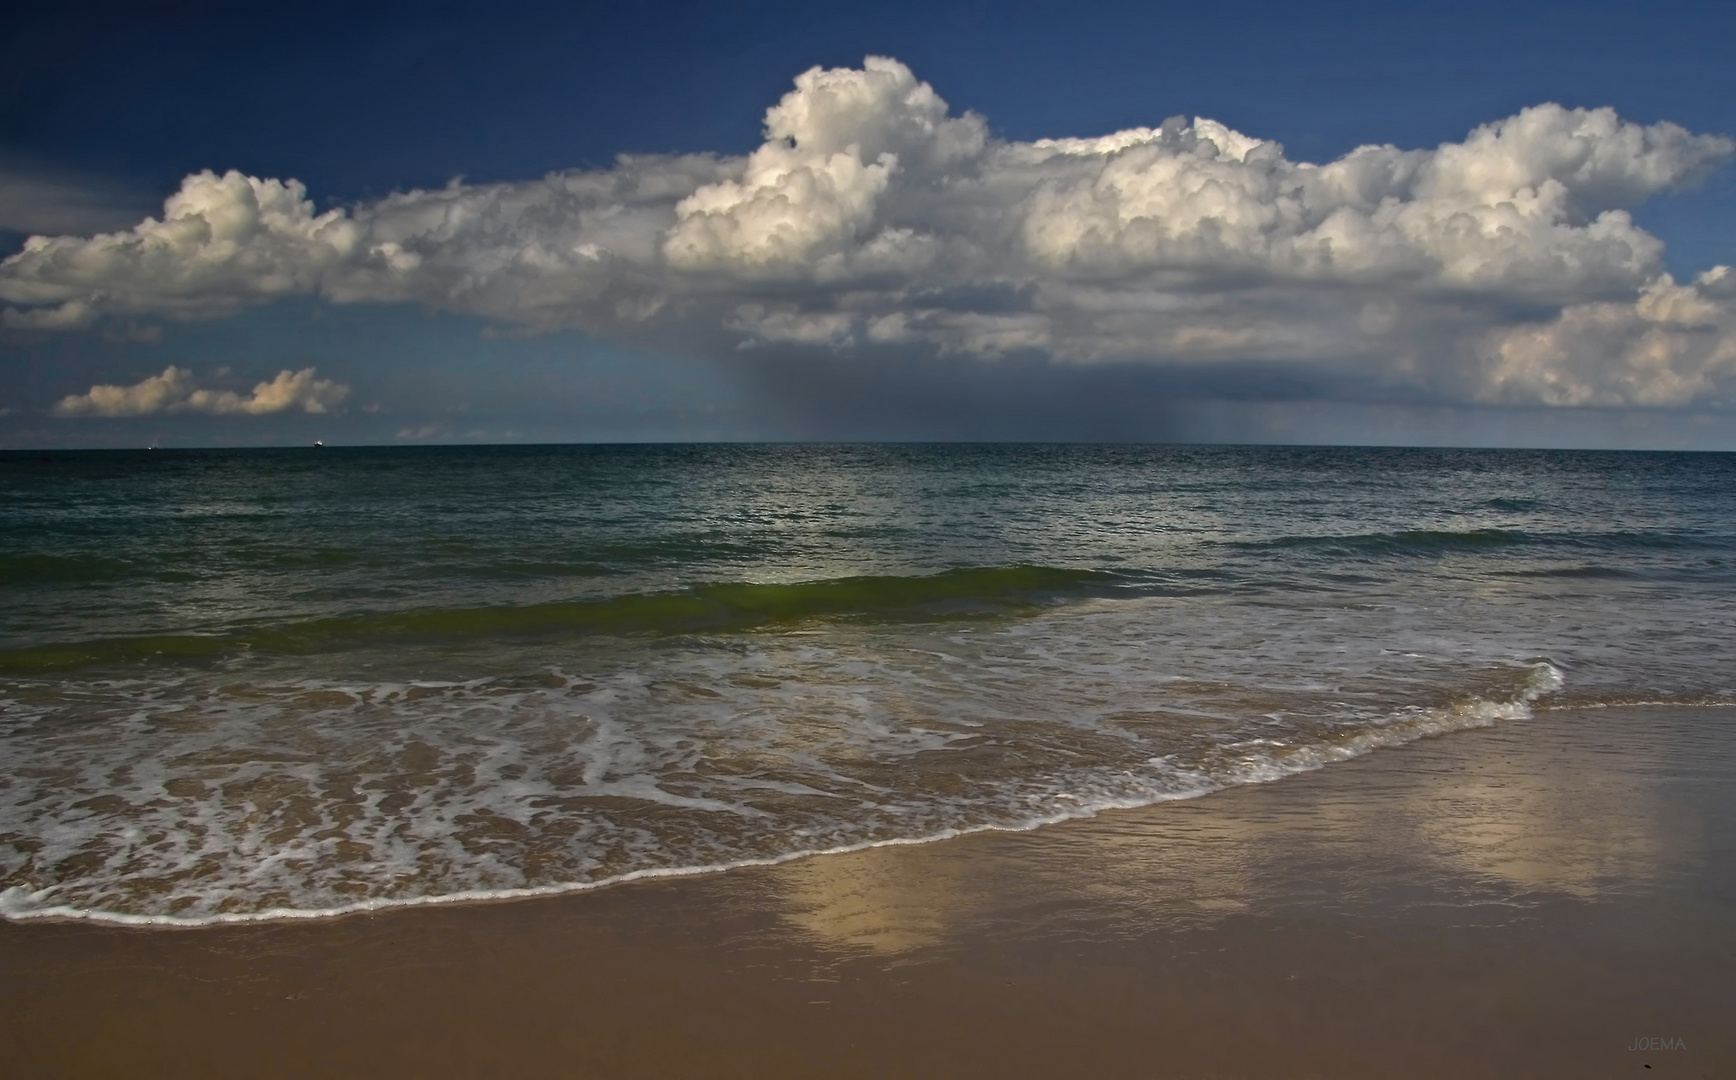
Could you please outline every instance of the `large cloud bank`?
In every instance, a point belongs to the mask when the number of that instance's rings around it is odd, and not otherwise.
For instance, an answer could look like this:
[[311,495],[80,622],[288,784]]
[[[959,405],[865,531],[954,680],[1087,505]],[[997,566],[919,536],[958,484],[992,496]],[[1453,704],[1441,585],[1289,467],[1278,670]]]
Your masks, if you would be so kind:
[[1730,399],[1736,388],[1736,277],[1722,267],[1685,284],[1663,273],[1661,242],[1634,224],[1627,209],[1662,191],[1692,183],[1736,150],[1732,139],[1622,121],[1614,112],[1539,105],[1429,151],[1365,145],[1326,165],[1291,161],[1280,147],[1201,118],[1089,138],[1002,142],[976,114],[959,115],[898,61],[870,57],[861,69],[809,70],[766,116],[766,142],[748,156],[624,156],[610,169],[553,174],[537,181],[418,190],[319,214],[298,182],[205,172],[187,178],[160,218],[96,238],[36,237],[0,266],[0,296],[12,327],[76,330],[107,316],[205,318],[288,295],[318,295],[335,302],[413,302],[534,330],[576,328],[615,339],[706,351],[761,348],[859,354],[864,364],[891,348],[940,357],[1044,356],[1057,363],[1140,362],[1194,369],[1295,368],[1356,392],[1482,402],[1675,405]]

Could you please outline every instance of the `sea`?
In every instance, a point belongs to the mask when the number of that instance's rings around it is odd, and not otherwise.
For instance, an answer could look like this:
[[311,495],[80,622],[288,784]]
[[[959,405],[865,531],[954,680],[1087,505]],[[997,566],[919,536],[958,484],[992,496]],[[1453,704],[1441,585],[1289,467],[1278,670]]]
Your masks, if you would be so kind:
[[941,445],[652,445],[0,452],[0,915],[173,926],[337,915],[396,906],[541,895],[989,830],[1017,830],[1284,777],[1470,728],[1525,724],[1539,709],[1736,704],[1736,455],[1619,452],[951,444]]

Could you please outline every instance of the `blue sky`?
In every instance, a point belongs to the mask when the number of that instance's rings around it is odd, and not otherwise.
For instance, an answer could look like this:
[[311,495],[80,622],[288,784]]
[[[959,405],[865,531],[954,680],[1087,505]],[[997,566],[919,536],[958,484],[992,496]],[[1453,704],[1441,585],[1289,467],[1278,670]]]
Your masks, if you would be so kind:
[[[0,294],[14,313],[0,343],[0,445],[727,438],[1065,438],[1735,447],[1736,298],[1715,267],[1736,264],[1736,179],[1723,138],[1736,134],[1736,13],[1713,4],[1014,4],[308,5],[263,16],[225,4],[48,5],[15,21],[0,52]],[[216,264],[210,248],[166,250],[117,270],[115,248],[23,252],[26,234],[74,237],[131,229],[199,171],[305,184],[309,221],[336,210],[353,233],[249,249]],[[1468,150],[1376,162],[1385,188],[1321,194],[1313,172],[1368,144],[1428,153],[1445,143]],[[448,213],[516,215],[483,237],[425,227],[436,202]],[[1135,139],[1048,151],[1035,142],[1158,128],[1173,116],[1182,124]],[[766,142],[767,111],[791,96],[796,148]],[[591,177],[537,203],[524,187],[552,172]],[[877,95],[868,113],[809,108],[846,92]],[[807,203],[781,185],[812,173],[835,188]],[[814,68],[855,73],[797,89],[796,77]],[[262,196],[213,185],[196,202]],[[1454,213],[1486,234],[1469,251]],[[637,233],[594,231],[633,212]],[[866,56],[896,58],[898,69],[867,70]],[[1489,161],[1513,174],[1491,188]],[[626,172],[617,154],[652,155]]]

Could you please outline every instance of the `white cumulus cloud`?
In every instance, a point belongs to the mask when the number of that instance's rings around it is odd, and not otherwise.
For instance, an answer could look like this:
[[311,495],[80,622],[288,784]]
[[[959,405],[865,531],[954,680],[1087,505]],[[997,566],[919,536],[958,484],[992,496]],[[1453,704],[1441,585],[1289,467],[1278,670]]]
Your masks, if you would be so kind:
[[256,179],[232,171],[221,177],[207,171],[189,177],[165,203],[163,217],[146,219],[129,231],[101,234],[91,238],[33,236],[21,251],[0,264],[0,300],[34,306],[7,312],[12,325],[75,327],[103,314],[198,316],[226,314],[250,302],[315,291],[325,273],[354,255],[359,237],[358,224],[340,209],[316,216],[300,182]]
[[1656,194],[1693,183],[1736,151],[1730,138],[1626,121],[1611,110],[1538,105],[1433,149],[1367,145],[1325,164],[1291,160],[1280,145],[1199,117],[1093,137],[1011,141],[993,138],[981,116],[958,114],[897,60],[870,57],[860,69],[808,70],[765,116],[765,143],[742,158],[706,154],[627,156],[608,169],[556,173],[534,181],[415,190],[318,215],[298,182],[204,173],[189,177],[158,218],[95,238],[37,237],[0,266],[6,322],[23,330],[74,330],[109,316],[203,318],[296,293],[341,302],[412,302],[530,330],[575,328],[612,338],[713,353],[742,348],[815,349],[873,362],[878,350],[985,358],[1031,353],[1057,363],[1147,363],[1202,370],[1241,364],[1280,365],[1339,384],[1458,401],[1664,405],[1729,398],[1734,303],[1719,273],[1679,286],[1664,273],[1661,242],[1635,224],[1629,210]]
[[55,405],[51,414],[62,417],[92,416],[121,417],[149,415],[159,413],[199,413],[217,415],[259,415],[277,413],[296,408],[311,414],[324,413],[340,404],[348,396],[349,386],[316,377],[315,369],[283,370],[272,380],[258,383],[249,394],[197,386],[190,370],[170,365],[161,374],[153,375],[131,385],[98,384],[86,393],[66,396]]
[[1679,285],[1667,274],[1646,285],[1635,302],[1603,302],[1569,305],[1548,321],[1492,332],[1481,351],[1488,370],[1483,397],[1492,401],[1539,401],[1561,405],[1684,405],[1699,399],[1720,398],[1736,379],[1736,274],[1721,265],[1688,285]]

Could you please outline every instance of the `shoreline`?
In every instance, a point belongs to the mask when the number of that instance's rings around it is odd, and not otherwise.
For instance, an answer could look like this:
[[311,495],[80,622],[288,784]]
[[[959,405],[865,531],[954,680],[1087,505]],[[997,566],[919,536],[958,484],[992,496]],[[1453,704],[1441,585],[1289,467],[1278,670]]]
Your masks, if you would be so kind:
[[853,854],[882,847],[920,846],[991,833],[1019,834],[1114,813],[1203,798],[1238,788],[1265,785],[1350,762],[1379,751],[1400,749],[1428,739],[1525,720],[1533,714],[1535,698],[1561,686],[1561,672],[1548,662],[1529,664],[1533,671],[1532,685],[1511,701],[1480,699],[1360,732],[1343,743],[1305,748],[1295,761],[1261,763],[1252,779],[1221,781],[1202,775],[1201,786],[1133,800],[1107,800],[1015,824],[946,828],[930,835],[870,840],[717,864],[635,870],[597,880],[408,897],[365,900],[339,908],[275,908],[254,912],[222,912],[188,919],[175,915],[144,915],[60,906],[11,912],[10,890],[0,891],[0,923],[68,922],[103,926],[180,930],[325,920],[436,906],[508,903],[581,894],[638,882],[700,877],[777,866],[808,859]]
[[1736,1037],[1722,1029],[1736,951],[1736,707],[1565,709],[1390,747],[1285,778],[1013,832],[988,831],[691,875],[646,878],[541,897],[450,901],[333,916],[166,928],[47,918],[0,922],[0,1032],[20,1070],[52,1075],[687,1076],[1467,1076],[1718,1075],[1736,1065]]

